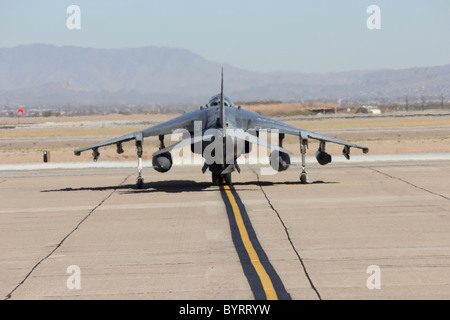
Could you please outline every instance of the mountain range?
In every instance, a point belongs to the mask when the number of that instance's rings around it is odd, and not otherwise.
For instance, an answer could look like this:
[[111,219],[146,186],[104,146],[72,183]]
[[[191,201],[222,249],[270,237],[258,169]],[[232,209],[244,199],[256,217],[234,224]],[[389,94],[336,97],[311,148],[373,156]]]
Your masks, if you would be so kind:
[[224,68],[226,94],[239,101],[253,101],[276,100],[285,102],[314,100],[341,102],[394,101],[399,100],[404,101],[407,95],[411,102],[422,98],[439,100],[443,96],[450,97],[450,65],[391,70],[367,70],[327,73],[258,73],[206,60],[202,57],[185,49],[157,47],[149,47],[122,49],[102,49],[68,46],[58,46],[43,44],[33,44],[7,48],[0,48],[0,106],[19,104],[39,106],[64,105],[69,103],[73,106],[94,105],[160,104],[167,105],[174,104],[195,105],[205,103],[207,98],[219,92],[220,88],[220,71]]

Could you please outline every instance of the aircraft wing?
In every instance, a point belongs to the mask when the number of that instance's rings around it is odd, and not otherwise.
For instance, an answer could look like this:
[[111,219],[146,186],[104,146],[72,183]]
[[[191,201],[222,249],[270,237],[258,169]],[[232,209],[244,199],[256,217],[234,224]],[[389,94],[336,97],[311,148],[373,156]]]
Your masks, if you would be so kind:
[[269,131],[274,130],[278,130],[278,132],[284,134],[288,134],[300,136],[302,140],[306,140],[310,138],[325,142],[329,142],[339,144],[344,146],[348,148],[352,147],[360,149],[365,153],[366,153],[370,150],[366,147],[362,146],[349,142],[335,138],[313,132],[306,130],[300,129],[288,124],[266,117],[258,115],[249,119],[247,130],[267,130]]
[[89,150],[94,150],[99,148],[102,147],[110,145],[122,143],[128,141],[135,139],[138,136],[139,132],[135,132],[135,133],[128,134],[123,136],[106,141],[87,147],[78,149],[74,151],[74,155],[80,156],[82,152]]
[[320,134],[309,131],[302,130],[300,131],[306,132],[306,135],[311,138],[322,141],[334,143],[346,146],[347,147],[352,147],[360,149],[364,152],[362,153],[367,153],[369,152],[369,148],[364,146],[362,146],[349,142],[335,138]]
[[99,148],[114,144],[118,145],[118,151],[121,143],[126,142],[132,140],[141,140],[145,137],[163,135],[170,134],[174,131],[178,129],[185,129],[189,131],[194,131],[194,122],[203,120],[204,115],[199,109],[194,111],[188,112],[178,117],[143,130],[138,131],[109,140],[90,146],[83,148],[78,149],[74,151],[75,155],[79,156],[83,152],[89,150],[95,150]]

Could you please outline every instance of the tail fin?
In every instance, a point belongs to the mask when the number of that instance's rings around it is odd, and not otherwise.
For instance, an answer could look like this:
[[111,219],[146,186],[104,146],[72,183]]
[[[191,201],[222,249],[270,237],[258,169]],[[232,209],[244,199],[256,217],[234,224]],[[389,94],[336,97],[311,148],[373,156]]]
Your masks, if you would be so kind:
[[223,68],[222,66],[221,81],[221,91],[220,110],[220,122],[223,132],[224,134],[225,132],[225,116],[224,97],[224,89],[223,72]]

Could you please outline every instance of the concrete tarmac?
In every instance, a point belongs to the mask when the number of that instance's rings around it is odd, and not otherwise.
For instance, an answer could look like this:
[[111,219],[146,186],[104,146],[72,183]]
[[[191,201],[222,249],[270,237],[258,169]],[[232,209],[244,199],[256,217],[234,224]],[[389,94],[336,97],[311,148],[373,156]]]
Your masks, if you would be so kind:
[[[0,171],[0,296],[8,299],[254,299],[231,238],[230,226],[220,188],[210,185],[210,173],[202,175],[198,166],[177,166],[163,175],[151,169],[144,169],[145,184],[142,190],[135,189],[136,168],[103,168]],[[378,163],[340,162],[323,167],[308,163],[309,184],[299,185],[299,168],[295,167],[275,175],[263,175],[258,166],[242,166],[242,172],[233,174],[234,187],[244,205],[260,243],[292,299],[450,299],[450,163],[446,161],[408,161],[398,160]]]

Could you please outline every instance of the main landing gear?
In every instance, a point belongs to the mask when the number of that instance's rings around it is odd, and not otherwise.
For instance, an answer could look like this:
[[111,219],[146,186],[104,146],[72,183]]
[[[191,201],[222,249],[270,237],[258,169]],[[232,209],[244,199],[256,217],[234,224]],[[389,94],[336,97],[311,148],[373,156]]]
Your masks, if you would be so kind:
[[212,185],[216,186],[225,185],[231,186],[232,184],[232,182],[231,173],[226,174],[222,174],[212,173]]
[[212,176],[212,185],[215,186],[227,185],[230,186],[232,185],[232,174],[236,169],[240,174],[240,169],[236,162],[235,164],[229,164],[225,165],[215,164],[205,166],[202,170],[204,173],[208,167],[211,172]]

